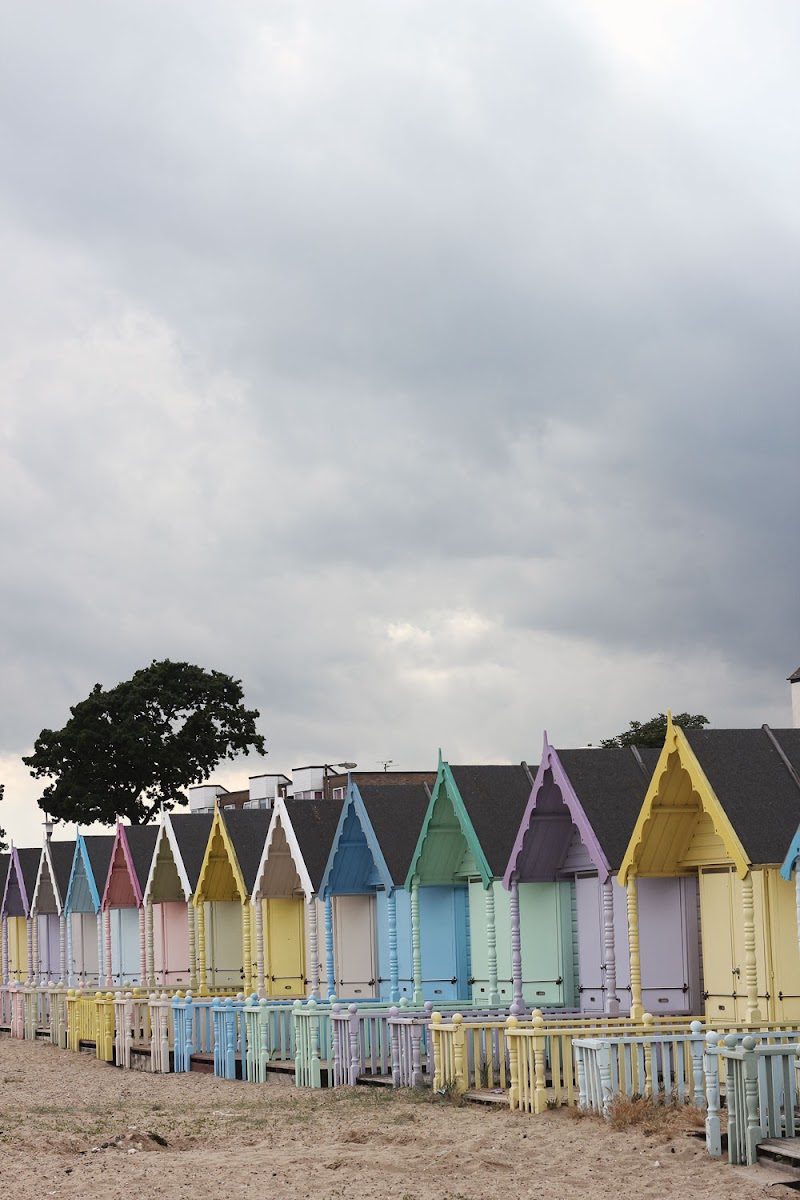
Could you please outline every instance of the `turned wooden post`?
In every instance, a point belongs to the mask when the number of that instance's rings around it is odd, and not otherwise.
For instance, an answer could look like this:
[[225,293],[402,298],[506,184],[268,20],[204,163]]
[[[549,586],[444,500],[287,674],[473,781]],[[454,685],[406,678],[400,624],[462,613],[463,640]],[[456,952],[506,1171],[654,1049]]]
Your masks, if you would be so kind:
[[603,914],[603,940],[605,979],[605,1013],[609,1016],[618,1016],[620,1008],[617,986],[613,892],[613,881],[610,877],[602,886]]
[[491,881],[485,889],[485,902],[488,969],[489,1005],[493,1007],[500,1005],[500,996],[498,988],[498,974],[495,917],[495,902],[493,884]]
[[[189,970],[190,974],[189,985],[191,990],[196,990],[198,985],[197,946],[196,913],[194,904],[190,898],[187,904],[187,916],[189,951]],[[165,962],[163,970],[167,968]]]
[[308,923],[309,939],[308,956],[310,972],[311,996],[318,1000],[320,996],[320,966],[318,941],[317,902],[316,897],[313,893],[307,900]]
[[66,917],[67,964],[67,983],[69,988],[74,988],[75,984],[74,955],[73,938],[73,920],[71,914]]
[[389,946],[390,990],[390,1000],[396,1004],[400,998],[397,924],[396,895],[393,887],[387,895],[388,942]]
[[692,1102],[695,1107],[703,1108],[707,1105],[703,1087],[703,1062],[704,1042],[702,1030],[702,1022],[694,1021],[690,1023],[691,1040],[689,1045],[692,1067]]
[[243,899],[242,904],[242,949],[244,977],[244,991],[246,995],[252,994],[252,969],[253,969],[250,913],[251,905],[249,899]]
[[332,899],[329,894],[324,901],[325,934],[327,990],[329,1000],[335,999],[336,991],[333,933]]
[[[521,936],[518,876],[515,872],[511,879],[509,900],[511,931],[511,949],[513,998],[510,1010],[513,1015],[520,1016],[525,1012],[525,1005],[523,993],[521,948]],[[516,1040],[510,1038],[510,1043]]]
[[757,969],[753,881],[752,872],[749,871],[742,881],[742,892],[745,962],[745,974],[747,997],[747,1022],[751,1024],[760,1023],[762,1019],[758,999],[758,982]]
[[798,938],[798,948],[800,951],[800,869],[798,869],[798,861],[795,859],[794,867],[795,875],[796,907],[796,911]]
[[61,985],[66,985],[68,976],[67,957],[67,945],[68,941],[67,930],[67,918],[63,912],[59,915],[59,981]]
[[[519,1062],[518,1057],[519,1037],[506,1035],[506,1044],[508,1049],[510,1073],[509,1106],[512,1111],[519,1107]],[[518,1017],[513,1013],[507,1018],[506,1027],[511,1030],[516,1029],[519,1024]]]
[[201,898],[196,907],[196,919],[199,984],[199,995],[204,996],[209,996],[209,989],[207,983],[207,972],[205,926],[205,919],[204,902]]
[[646,1040],[644,1044],[644,1058],[645,1076],[644,1099],[653,1099],[654,1089],[653,1068],[653,1050],[652,1043],[654,1019],[651,1013],[644,1013],[642,1020]]
[[9,981],[9,943],[8,920],[7,915],[3,913],[2,920],[2,981],[4,985],[8,985]]
[[468,1089],[468,1074],[466,1036],[466,1032],[463,1027],[463,1014],[455,1013],[452,1018],[453,1030],[453,1053],[455,1094],[459,1095]]
[[413,1003],[421,1004],[423,999],[421,945],[419,895],[419,876],[415,874],[412,878],[411,899],[412,964],[413,968]]
[[106,909],[104,914],[105,930],[105,952],[106,974],[106,987],[113,987],[113,969],[112,946],[111,914],[110,909]]
[[[154,989],[156,985],[155,968],[154,921],[154,907],[152,898],[148,897],[145,910],[146,918],[146,976],[143,976],[143,985]],[[162,979],[166,971],[166,941],[162,936]]]
[[[104,952],[104,946],[103,925],[104,919],[102,909],[99,909],[96,915],[97,935],[98,964],[97,969],[97,981],[98,987],[100,986],[103,972]],[[83,963],[84,973],[86,973],[85,954]]]
[[[142,986],[146,986],[147,976],[148,957],[147,952],[147,929],[145,908],[140,904],[138,911],[139,939],[139,973]],[[122,973],[122,964],[120,969]]]
[[265,984],[265,953],[264,949],[263,908],[264,900],[259,896],[253,900],[254,907],[256,944],[256,972],[257,992],[259,999],[267,997],[267,990]]
[[633,1021],[641,1022],[644,1012],[642,1002],[641,969],[639,933],[637,883],[635,874],[632,870],[628,875],[627,884],[627,909],[629,936],[631,1004],[630,1016]]
[[36,967],[38,955],[38,923],[34,916],[27,916],[27,945],[28,967],[28,983],[35,983]]
[[533,1093],[533,1110],[535,1114],[544,1112],[547,1106],[546,1083],[546,1038],[545,1023],[541,1010],[536,1009],[533,1013],[531,1023],[534,1030],[534,1070]]
[[444,1065],[442,1052],[441,1035],[442,1013],[434,1012],[431,1017],[430,1034],[430,1043],[432,1044],[434,1061],[434,1078],[433,1085],[434,1091],[438,1091],[444,1086],[443,1069]]
[[351,1086],[356,1086],[360,1072],[359,1031],[358,1006],[351,1003],[348,1007],[348,1020],[347,1024],[349,1048],[349,1066],[348,1077]]

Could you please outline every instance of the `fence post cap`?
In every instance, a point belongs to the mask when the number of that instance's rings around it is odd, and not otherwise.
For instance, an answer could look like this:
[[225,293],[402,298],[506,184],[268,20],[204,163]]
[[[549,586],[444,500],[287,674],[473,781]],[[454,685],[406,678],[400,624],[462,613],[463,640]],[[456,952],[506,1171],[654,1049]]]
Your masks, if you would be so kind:
[[744,1050],[749,1052],[755,1049],[758,1039],[757,1039],[751,1035],[746,1035],[741,1043]]
[[705,1036],[706,1044],[712,1047],[716,1046],[719,1043],[721,1035],[713,1030],[708,1030]]
[[439,1012],[433,1012],[431,1019],[433,1023],[439,1025],[442,1021],[442,1014]]
[[462,1023],[464,1018],[462,1014],[457,1012],[453,1014],[451,1020],[453,1024],[458,1024]]
[[352,1002],[348,1007],[348,1012],[351,1014],[356,1014],[358,1011],[358,1005]]
[[532,1020],[531,1021],[532,1025],[538,1029],[543,1028],[545,1024],[544,1018],[541,1010],[535,1010],[532,1016]]
[[727,1048],[732,1049],[736,1048],[738,1039],[736,1033],[729,1033],[724,1039],[724,1043]]
[[702,1022],[695,1020],[690,1023],[690,1028],[691,1032],[697,1035],[702,1032]]
[[515,1014],[511,1014],[506,1020],[506,1024],[508,1027],[515,1028],[519,1026],[519,1019]]
[[543,1014],[541,1009],[535,1008],[532,1012],[531,1016],[533,1020],[539,1019],[543,1019]]

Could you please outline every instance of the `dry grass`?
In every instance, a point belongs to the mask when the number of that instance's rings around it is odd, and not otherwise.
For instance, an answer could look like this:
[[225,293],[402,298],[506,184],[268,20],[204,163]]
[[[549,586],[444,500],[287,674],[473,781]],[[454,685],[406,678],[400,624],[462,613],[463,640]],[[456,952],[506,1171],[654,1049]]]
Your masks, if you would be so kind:
[[612,1101],[609,1112],[609,1123],[611,1128],[617,1131],[624,1131],[634,1128],[640,1128],[645,1135],[661,1134],[672,1136],[678,1132],[701,1128],[705,1122],[705,1111],[689,1104],[667,1104],[639,1096],[631,1098],[619,1096]]

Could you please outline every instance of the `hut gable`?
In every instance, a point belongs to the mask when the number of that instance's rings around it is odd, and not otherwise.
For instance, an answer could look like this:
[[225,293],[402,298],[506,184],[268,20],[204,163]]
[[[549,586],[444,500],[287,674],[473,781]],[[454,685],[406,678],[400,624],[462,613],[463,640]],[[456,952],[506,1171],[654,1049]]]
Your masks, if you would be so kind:
[[665,741],[621,866],[620,878],[623,883],[631,869],[642,875],[673,875],[710,865],[733,865],[742,879],[751,867],[781,864],[800,819],[800,787],[794,777],[800,764],[800,730],[772,731],[766,726],[759,729],[682,731],[669,718]]

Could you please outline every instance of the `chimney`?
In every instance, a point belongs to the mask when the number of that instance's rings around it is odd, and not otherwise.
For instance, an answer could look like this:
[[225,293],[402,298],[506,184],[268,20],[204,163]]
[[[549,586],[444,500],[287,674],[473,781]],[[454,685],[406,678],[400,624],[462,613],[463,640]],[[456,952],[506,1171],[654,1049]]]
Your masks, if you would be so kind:
[[800,728],[800,666],[792,675],[788,677],[791,687],[792,713],[792,724],[794,728]]

